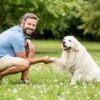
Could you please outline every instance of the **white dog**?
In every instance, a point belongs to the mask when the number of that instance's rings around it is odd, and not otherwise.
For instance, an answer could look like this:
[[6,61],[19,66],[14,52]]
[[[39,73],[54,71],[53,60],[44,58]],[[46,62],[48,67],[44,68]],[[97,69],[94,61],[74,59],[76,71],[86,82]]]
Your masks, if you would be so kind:
[[61,58],[51,58],[51,59],[55,65],[56,69],[60,70],[60,71],[64,69],[68,69],[72,76],[71,83],[71,85],[74,85],[78,82],[76,81],[87,82],[100,82],[100,69],[97,65],[93,59],[81,43],[73,36],[67,36],[65,37],[64,37],[62,45],[63,49],[63,52]]

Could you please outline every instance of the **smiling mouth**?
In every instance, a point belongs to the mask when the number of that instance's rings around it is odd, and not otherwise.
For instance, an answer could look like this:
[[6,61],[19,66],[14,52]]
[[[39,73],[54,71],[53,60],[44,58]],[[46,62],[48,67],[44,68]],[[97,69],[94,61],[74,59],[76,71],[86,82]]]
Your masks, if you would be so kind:
[[33,30],[31,29],[29,29],[27,30],[33,32]]
[[30,34],[34,32],[33,30],[29,29],[27,29],[26,32],[28,34]]

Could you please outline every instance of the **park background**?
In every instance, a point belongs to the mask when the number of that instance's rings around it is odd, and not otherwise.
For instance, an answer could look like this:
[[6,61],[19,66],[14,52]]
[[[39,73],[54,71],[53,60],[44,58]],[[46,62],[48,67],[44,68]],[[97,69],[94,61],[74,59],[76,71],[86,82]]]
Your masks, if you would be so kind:
[[[32,41],[32,42],[36,47],[36,52],[35,57],[42,57],[46,55],[50,56],[51,57],[60,57],[62,52],[61,45],[62,40],[64,36],[69,35],[73,35],[84,45],[95,61],[100,67],[100,6],[100,0],[0,0],[0,33],[9,28],[15,25],[20,23],[20,19],[26,12],[30,12],[34,13],[40,18],[36,31],[29,37]],[[68,72],[65,71],[63,74],[58,73],[52,68],[52,64],[46,64],[41,63],[33,65],[32,65],[29,72],[29,77],[31,82],[30,84],[22,85],[24,84],[19,84],[20,76],[20,72],[19,74],[11,75],[5,77],[0,85],[0,100],[76,100],[100,100],[100,83],[80,83],[74,86],[70,86],[70,78]]]
[[20,23],[20,19],[26,12],[30,12],[35,13],[40,19],[37,28],[35,32],[31,37],[31,38],[38,39],[61,39],[66,35],[73,35],[79,37],[80,39],[93,40],[100,41],[100,4],[100,0],[13,0],[0,0],[0,32],[5,31],[3,30],[7,29],[12,26]]

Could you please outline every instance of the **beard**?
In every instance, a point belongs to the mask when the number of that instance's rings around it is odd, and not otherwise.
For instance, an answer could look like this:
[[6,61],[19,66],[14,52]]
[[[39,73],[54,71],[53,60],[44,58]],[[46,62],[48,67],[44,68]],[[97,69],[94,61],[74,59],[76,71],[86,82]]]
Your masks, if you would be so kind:
[[35,30],[28,28],[26,28],[23,30],[26,35],[31,35]]

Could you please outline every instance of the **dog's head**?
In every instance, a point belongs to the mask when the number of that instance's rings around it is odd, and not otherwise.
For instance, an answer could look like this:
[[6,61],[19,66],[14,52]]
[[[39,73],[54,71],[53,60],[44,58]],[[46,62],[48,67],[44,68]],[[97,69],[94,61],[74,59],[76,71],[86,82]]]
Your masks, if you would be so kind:
[[78,51],[79,42],[78,41],[74,36],[65,36],[62,42],[62,46],[65,51],[70,51],[75,50],[73,51]]

